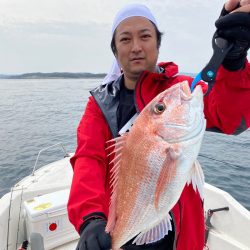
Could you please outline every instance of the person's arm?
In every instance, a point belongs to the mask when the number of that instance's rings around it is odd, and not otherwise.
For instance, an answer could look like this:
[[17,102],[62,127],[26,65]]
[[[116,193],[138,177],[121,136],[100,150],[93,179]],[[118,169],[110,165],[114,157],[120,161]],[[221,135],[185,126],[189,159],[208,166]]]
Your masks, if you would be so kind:
[[250,127],[250,65],[247,61],[244,70],[235,71],[231,71],[224,69],[226,68],[221,67],[218,73],[216,82],[209,95],[205,96],[204,101],[204,110],[205,116],[207,120],[207,130],[211,130],[228,134],[238,134],[244,131]]
[[108,162],[105,149],[106,145],[106,141],[110,139],[111,135],[109,129],[101,112],[93,97],[90,97],[86,107],[86,109],[78,127],[77,134],[77,148],[75,154],[70,160],[74,171],[68,203],[68,213],[69,219],[79,233],[80,237],[76,250],[96,250],[111,247],[111,238],[105,231],[109,202],[109,193],[106,189],[107,185],[107,170]]
[[[81,239],[78,245],[78,249],[85,249],[81,247],[81,241],[85,247],[85,245],[86,231],[88,235],[97,233],[105,236],[105,225],[108,211],[109,201],[109,195],[106,189],[107,183],[107,168],[108,164],[105,149],[106,145],[106,141],[110,139],[111,135],[109,129],[101,112],[93,97],[90,97],[86,107],[86,109],[78,127],[77,134],[77,148],[75,154],[71,159],[71,163],[74,171],[68,204],[68,213],[69,219],[76,229],[81,235]],[[90,247],[86,249],[95,249]],[[100,220],[105,221],[105,223],[101,222]]]
[[[204,99],[204,111],[207,122],[207,129],[228,134],[238,134],[250,127],[250,65],[246,58],[250,45],[250,0],[242,1],[229,0],[224,6],[220,17],[216,22],[217,34],[222,37],[233,43],[233,47],[224,60],[220,69],[219,69],[215,84],[212,90]],[[240,8],[239,3],[243,2],[244,6]]]

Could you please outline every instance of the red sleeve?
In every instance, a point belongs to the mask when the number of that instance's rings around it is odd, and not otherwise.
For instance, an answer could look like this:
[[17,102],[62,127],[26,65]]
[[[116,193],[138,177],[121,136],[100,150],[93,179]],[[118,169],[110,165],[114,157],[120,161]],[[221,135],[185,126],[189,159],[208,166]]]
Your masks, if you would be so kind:
[[105,149],[105,142],[110,139],[111,135],[109,129],[101,112],[93,97],[90,97],[86,107],[86,109],[78,127],[77,134],[77,148],[75,154],[71,159],[71,163],[74,171],[68,203],[68,213],[69,219],[79,233],[79,231],[84,219],[84,217],[92,213],[102,213],[107,216],[108,210],[108,206],[109,192],[106,192],[107,159]]
[[207,129],[217,129],[224,133],[229,134],[236,134],[242,132],[250,127],[250,63],[246,62],[245,69],[238,71],[229,71],[221,67],[218,72],[216,82],[209,95],[205,96],[204,101],[204,110],[205,116],[207,120]]

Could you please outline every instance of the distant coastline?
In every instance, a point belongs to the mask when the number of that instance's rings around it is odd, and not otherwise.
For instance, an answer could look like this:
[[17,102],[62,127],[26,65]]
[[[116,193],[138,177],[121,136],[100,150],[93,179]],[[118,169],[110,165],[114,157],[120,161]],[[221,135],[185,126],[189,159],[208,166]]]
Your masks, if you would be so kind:
[[[36,72],[32,73],[27,73],[15,75],[8,75],[0,74],[0,79],[77,79],[100,78],[104,78],[106,75],[106,73],[96,73],[98,74],[92,73],[77,73],[63,72],[43,73],[39,72]],[[179,74],[182,75],[187,75],[193,77],[197,74],[193,73],[180,72]]]
[[75,78],[73,79],[88,78],[102,78],[107,74],[103,73],[96,74],[92,73],[76,73],[62,72],[44,73],[38,72],[34,72],[36,73],[28,73],[16,75],[6,75],[0,74],[0,79],[58,79],[62,78],[63,79],[67,78],[70,79]]

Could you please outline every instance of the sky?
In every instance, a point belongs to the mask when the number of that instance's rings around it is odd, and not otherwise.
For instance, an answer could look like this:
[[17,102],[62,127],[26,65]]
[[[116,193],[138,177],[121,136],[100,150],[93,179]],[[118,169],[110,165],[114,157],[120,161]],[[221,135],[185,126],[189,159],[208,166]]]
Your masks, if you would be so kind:
[[[30,72],[80,72],[103,73],[108,71],[113,59],[113,55],[110,48],[111,32],[112,21],[118,10],[128,3],[132,3],[136,1],[123,0],[0,0],[0,74],[18,74]],[[212,54],[211,38],[215,30],[214,23],[218,17],[224,2],[223,0],[142,0],[137,2],[143,3],[149,7],[157,20],[160,31],[164,33],[158,61],[173,61],[178,64],[181,72],[195,73],[201,70],[209,60]]]

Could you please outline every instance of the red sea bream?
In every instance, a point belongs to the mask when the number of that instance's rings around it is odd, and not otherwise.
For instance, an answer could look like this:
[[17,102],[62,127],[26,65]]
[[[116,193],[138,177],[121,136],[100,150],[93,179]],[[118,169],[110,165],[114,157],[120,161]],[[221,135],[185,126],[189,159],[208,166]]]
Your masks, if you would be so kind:
[[134,124],[129,132],[118,138],[114,139],[115,143],[115,157],[112,163],[112,183],[113,189],[107,226],[106,231],[110,233],[112,238],[112,250],[118,249],[127,242],[134,238],[133,242],[138,245],[145,244],[157,241],[164,237],[172,229],[171,224],[171,217],[169,213],[178,200],[186,183],[193,185],[193,188],[199,192],[203,200],[203,195],[204,175],[197,159],[206,125],[203,110],[203,95],[200,85],[196,87],[192,94],[187,82],[181,82],[162,92],[149,103],[138,116]]

